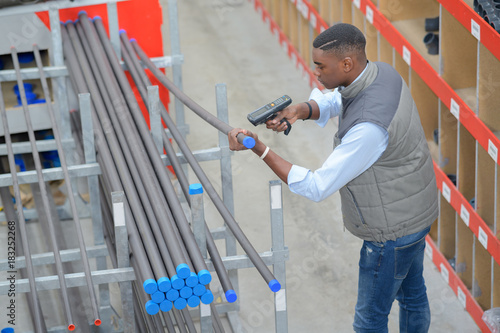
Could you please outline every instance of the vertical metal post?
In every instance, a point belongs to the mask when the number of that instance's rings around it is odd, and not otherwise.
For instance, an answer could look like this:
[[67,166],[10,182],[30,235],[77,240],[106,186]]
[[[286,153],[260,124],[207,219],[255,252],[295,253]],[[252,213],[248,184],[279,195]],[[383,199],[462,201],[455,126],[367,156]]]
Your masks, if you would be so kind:
[[[227,135],[219,131],[218,135],[219,147],[221,150],[220,166],[221,172],[222,194],[224,204],[228,209],[230,213],[234,216],[234,200],[231,157],[231,152],[229,149],[229,144]],[[222,121],[229,124],[228,113],[227,90],[225,84],[219,83],[221,84],[216,84],[216,95],[217,117]],[[225,241],[226,251],[226,256],[232,256],[237,254],[236,240],[227,227],[226,228],[227,233]],[[235,291],[237,294],[239,292],[238,271],[236,270],[229,270],[228,275]],[[239,299],[234,303],[236,310],[239,310]]]
[[162,129],[162,124],[161,120],[159,102],[159,91],[158,86],[147,86],[148,98],[148,105],[150,121],[150,128],[154,143],[158,149],[160,155],[163,154],[163,150],[162,135],[161,133]]
[[[174,62],[172,66],[173,81],[176,87],[182,90],[182,76],[181,65],[174,60],[181,59],[179,30],[178,25],[178,21],[177,0],[168,0],[168,17],[170,33],[170,44],[171,48],[170,52]],[[176,123],[184,139],[189,132],[187,125],[185,124],[184,105],[176,96],[175,99],[175,103]]]
[[[123,190],[118,192],[112,192],[113,215],[115,234],[115,242],[117,257],[118,268],[129,267],[129,250],[128,237],[124,204],[124,194]],[[121,294],[123,310],[123,323],[124,333],[133,333],[135,328],[135,319],[134,315],[132,283],[129,281],[119,283]]]
[[117,2],[108,2],[107,5],[108,18],[109,36],[111,43],[116,54],[118,59],[121,59],[121,51],[119,33],[119,25],[118,21]]
[[[70,139],[72,138],[70,121],[68,109],[67,91],[66,82],[66,77],[58,77],[56,78],[52,78],[52,85],[54,93],[54,98],[56,114],[56,118],[59,122],[62,140],[68,166],[74,164],[73,151],[68,145],[64,145],[65,139]],[[49,54],[50,60],[52,66],[65,66],[63,52],[62,43],[61,26],[59,14],[59,9],[54,5],[49,6],[49,16],[52,42],[51,53]],[[51,98],[46,95],[47,100]]]
[[[90,93],[79,94],[79,103],[82,128],[82,135],[84,150],[85,164],[96,163],[96,154],[94,142],[94,132],[92,124],[91,105]],[[94,245],[103,245],[104,241],[100,199],[99,182],[97,175],[87,177],[90,205],[90,214],[92,222],[94,241]],[[102,318],[110,319],[113,314],[110,301],[109,284],[99,284],[99,311]],[[107,269],[107,264],[106,257],[96,257],[96,267],[98,271]],[[98,328],[104,332],[111,329],[111,320],[102,320],[102,325]]]
[[189,190],[191,205],[192,223],[193,233],[201,253],[204,259],[207,259],[206,231],[205,224],[204,213],[203,192],[203,188],[201,184],[197,183],[189,186]]
[[200,311],[201,333],[211,333],[213,332],[212,319],[211,312],[211,308],[209,304],[200,303]]
[[[283,219],[282,196],[282,183],[278,180],[269,181],[270,201],[271,223],[272,251],[281,251],[286,250],[284,243],[284,226]],[[288,332],[287,310],[286,301],[286,269],[284,260],[273,264],[273,272],[276,278],[281,284],[281,289],[275,293],[275,328],[277,333],[283,333]]]

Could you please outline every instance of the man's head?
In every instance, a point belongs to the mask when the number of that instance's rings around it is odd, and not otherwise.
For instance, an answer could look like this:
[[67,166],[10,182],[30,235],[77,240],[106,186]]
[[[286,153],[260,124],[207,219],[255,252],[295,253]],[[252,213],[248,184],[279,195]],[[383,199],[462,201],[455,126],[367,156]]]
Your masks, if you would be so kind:
[[339,86],[348,86],[358,76],[365,67],[367,61],[365,51],[366,40],[362,32],[356,27],[352,25],[343,23],[339,23],[332,26],[317,36],[313,42],[313,61],[316,65],[315,74],[320,82],[328,89],[333,89]]

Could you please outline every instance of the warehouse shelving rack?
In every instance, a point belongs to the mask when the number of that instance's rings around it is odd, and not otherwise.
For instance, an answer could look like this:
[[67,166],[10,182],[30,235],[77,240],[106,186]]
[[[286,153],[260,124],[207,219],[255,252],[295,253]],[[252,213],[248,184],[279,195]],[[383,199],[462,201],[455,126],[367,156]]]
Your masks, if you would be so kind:
[[[77,178],[87,178],[90,201],[87,205],[77,193],[73,193],[79,204],[80,217],[90,217],[93,225],[93,246],[87,246],[88,258],[96,258],[97,270],[91,272],[94,285],[99,285],[99,301],[102,324],[99,328],[92,326],[93,331],[112,332],[135,332],[132,307],[124,307],[123,319],[118,319],[110,301],[109,283],[119,282],[123,302],[133,302],[127,286],[135,277],[133,269],[129,267],[126,252],[128,247],[124,220],[115,220],[116,242],[120,268],[107,269],[106,262],[108,251],[103,239],[98,180],[100,168],[96,162],[92,128],[90,118],[90,95],[79,95],[79,108],[82,114],[82,124],[84,132],[85,163],[77,165],[70,158],[75,145],[71,132],[69,116],[68,96],[69,90],[67,86],[68,72],[63,60],[59,10],[105,4],[110,38],[116,52],[120,55],[117,3],[125,0],[81,0],[76,2],[63,0],[1,9],[0,16],[48,11],[51,41],[48,61],[44,68],[45,75],[52,80],[54,105],[59,114],[61,134],[71,176]],[[283,287],[275,296],[276,332],[283,333],[287,332],[285,264],[289,254],[288,249],[284,244],[280,182],[270,182],[272,249],[260,254],[265,263],[273,266],[275,275]],[[220,160],[223,198],[225,205],[234,213],[230,152],[226,134],[219,134],[219,147],[193,152],[198,161]],[[168,0],[168,6],[170,42],[170,55],[150,59],[160,68],[172,67],[173,81],[177,86],[182,88],[181,66],[183,62],[177,24],[177,0]],[[236,240],[229,230],[224,226],[212,231],[214,239],[225,239],[226,257],[222,258],[234,287],[238,293],[238,269],[254,267],[247,255],[237,255]],[[224,303],[216,305],[218,312],[226,314],[234,332],[243,330],[238,315],[239,305],[238,301],[232,304]],[[46,106],[42,105],[28,106],[36,130],[51,129]],[[216,85],[218,117],[223,121],[228,122],[227,99],[224,85]],[[26,132],[22,110],[8,109],[9,121],[12,133]],[[51,290],[60,288],[56,276],[36,277],[37,290]],[[190,130],[184,122],[184,109],[182,103],[176,99],[175,108],[177,125],[185,136]],[[32,256],[34,266],[54,264],[54,253],[40,253]],[[199,311],[202,332],[212,332],[208,307],[201,307]],[[82,286],[86,283],[83,272],[65,275],[68,287]],[[80,261],[79,249],[60,250],[63,262]],[[44,181],[63,179],[63,174],[60,168],[43,169]],[[18,173],[20,184],[37,183],[37,178],[34,171]],[[55,150],[56,146],[54,139],[36,142],[40,152]],[[29,142],[13,143],[14,154],[31,153]],[[14,69],[0,70],[0,82],[16,81]],[[24,68],[20,71],[24,80],[39,79],[36,68]],[[17,280],[16,291],[20,293],[30,292],[27,279]],[[57,209],[60,219],[71,219],[67,204]],[[0,186],[12,186],[12,176],[5,174],[0,176]],[[24,211],[27,219],[37,219],[36,209]],[[7,295],[8,283],[0,282],[0,295]],[[25,267],[24,257],[17,257],[16,270]],[[120,206],[120,193],[113,193],[113,206]],[[8,271],[7,260],[0,260],[0,271]],[[151,129],[156,142],[161,142],[161,133]],[[49,332],[66,332],[66,327],[52,327]],[[6,145],[0,145],[0,155],[6,155]],[[162,155],[165,165],[169,165],[168,156]],[[211,261],[207,260],[208,269],[213,270]],[[186,163],[182,155],[178,154],[181,162]],[[205,236],[197,233],[196,237],[201,239]],[[0,211],[0,219],[6,215]]]
[[[287,1],[251,0],[282,46],[313,87],[323,88],[313,75],[310,57],[312,41],[317,34],[335,22],[347,22],[357,26],[365,33],[367,40],[367,52],[369,59],[388,62],[396,68],[408,84],[419,110],[426,137],[432,152],[438,187],[442,195],[440,199],[440,215],[427,238],[427,252],[464,307],[484,332],[490,331],[482,320],[483,311],[500,306],[500,246],[498,222],[498,158],[500,119],[496,113],[500,100],[500,35],[473,10],[472,0],[431,0],[419,1],[401,0],[396,3],[386,0],[293,0]],[[439,40],[440,55],[429,55],[422,41],[425,34],[424,19],[440,16]],[[450,180],[449,175],[456,175],[456,185]]]

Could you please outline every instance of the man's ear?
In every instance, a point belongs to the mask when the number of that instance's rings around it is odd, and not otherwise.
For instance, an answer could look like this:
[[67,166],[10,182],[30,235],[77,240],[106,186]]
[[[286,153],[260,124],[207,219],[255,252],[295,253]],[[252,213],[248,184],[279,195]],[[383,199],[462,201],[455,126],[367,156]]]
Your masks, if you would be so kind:
[[345,73],[349,73],[352,69],[354,65],[353,60],[351,57],[348,56],[344,58],[342,62],[342,66]]

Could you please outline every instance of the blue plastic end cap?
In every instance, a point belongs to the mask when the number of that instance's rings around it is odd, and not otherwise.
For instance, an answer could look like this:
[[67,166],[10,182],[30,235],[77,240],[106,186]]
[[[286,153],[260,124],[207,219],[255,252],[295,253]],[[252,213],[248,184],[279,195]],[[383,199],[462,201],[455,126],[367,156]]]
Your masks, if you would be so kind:
[[274,279],[270,281],[268,285],[272,292],[278,292],[281,288],[281,284],[275,279]]
[[71,20],[67,20],[65,23],[66,25],[71,24],[75,21]]
[[177,298],[173,303],[174,307],[179,310],[180,310],[184,309],[187,305],[187,300],[183,298]]
[[186,286],[193,288],[194,287],[199,283],[198,275],[196,274],[197,273],[191,272],[189,277],[185,279],[185,282]]
[[97,20],[101,20],[103,19],[99,16],[95,16],[92,21],[93,21],[93,22]]
[[158,290],[162,292],[166,292],[172,288],[172,285],[170,280],[166,277],[162,277],[157,281],[158,289]]
[[173,302],[174,301],[179,298],[179,291],[174,289],[172,289],[167,292],[166,293],[166,299]]
[[187,302],[189,306],[193,308],[198,306],[200,303],[201,302],[200,297],[196,296],[197,295],[193,295],[187,299]]
[[207,290],[201,297],[201,302],[204,304],[209,304],[213,302],[214,298],[214,297],[211,291],[209,290]]
[[191,184],[189,187],[189,194],[192,195],[199,194],[203,193],[203,186],[199,183],[194,183],[196,184]]
[[143,286],[145,292],[149,294],[153,294],[154,293],[158,290],[158,286],[155,280],[153,279],[148,279],[144,281]]
[[171,285],[173,289],[180,290],[183,286],[184,288],[185,283],[184,279],[182,279],[176,275],[173,275],[171,279]]
[[16,332],[14,330],[14,328],[8,327],[3,329],[2,328],[1,333],[12,333]]
[[246,136],[243,140],[243,144],[246,148],[250,149],[254,147],[256,143],[254,138]]
[[205,286],[201,284],[197,284],[193,289],[193,294],[197,296],[202,296],[206,291],[207,290]]
[[154,302],[159,304],[160,303],[165,300],[165,293],[160,291],[157,291],[151,295],[151,300]]
[[212,280],[212,277],[209,271],[207,270],[200,270],[202,271],[198,272],[198,277],[199,283],[205,285],[209,284]]
[[124,29],[120,29],[119,32],[119,34],[126,33],[126,30]]
[[184,263],[177,265],[176,271],[179,278],[185,279],[190,276],[191,271],[188,265]]
[[188,299],[189,297],[193,295],[193,289],[190,287],[188,287],[186,286],[182,288],[179,293],[180,293],[180,297],[185,298],[183,299]]
[[168,300],[164,300],[164,301],[160,303],[160,310],[164,312],[167,312],[171,310],[173,306],[173,302]]
[[131,38],[130,41],[131,42],[135,42],[138,41],[134,38]]
[[158,313],[160,309],[160,308],[159,304],[155,303],[154,301],[150,300],[145,305],[146,312],[151,315],[154,315]]
[[230,303],[232,303],[236,301],[237,299],[237,295],[235,291],[233,290],[229,290],[225,292],[225,294],[226,300]]
[[84,10],[82,10],[78,12],[78,16],[82,15],[83,14],[87,15],[87,12]]

